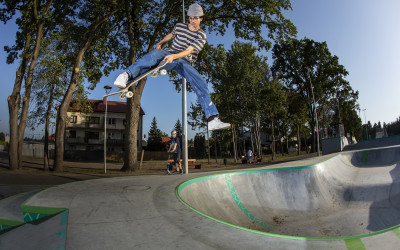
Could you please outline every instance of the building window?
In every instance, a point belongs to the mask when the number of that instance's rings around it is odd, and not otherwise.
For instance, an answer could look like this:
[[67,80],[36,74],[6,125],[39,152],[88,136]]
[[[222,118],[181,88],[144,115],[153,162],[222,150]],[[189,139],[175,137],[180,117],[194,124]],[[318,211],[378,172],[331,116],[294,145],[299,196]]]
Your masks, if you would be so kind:
[[70,130],[69,133],[69,138],[76,138],[76,131],[74,130]]
[[99,124],[100,122],[100,118],[98,117],[93,117],[89,116],[87,117],[86,118],[86,123],[89,124]]
[[69,150],[76,150],[76,146],[74,145],[69,145]]
[[77,116],[76,115],[72,115],[70,118],[70,123],[77,123]]
[[109,118],[108,120],[108,124],[113,125],[116,123],[116,119],[114,118]]
[[85,135],[86,139],[93,139],[98,140],[99,138],[99,132],[85,132]]
[[114,133],[110,132],[112,133],[108,133],[108,139],[114,139]]

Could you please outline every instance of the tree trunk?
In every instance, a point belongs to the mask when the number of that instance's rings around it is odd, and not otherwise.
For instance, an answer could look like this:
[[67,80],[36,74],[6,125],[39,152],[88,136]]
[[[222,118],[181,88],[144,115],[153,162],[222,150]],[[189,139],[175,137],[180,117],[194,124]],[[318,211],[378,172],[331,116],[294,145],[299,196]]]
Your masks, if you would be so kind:
[[[35,20],[36,26],[36,35],[35,46],[31,60],[26,81],[25,82],[25,95],[23,101],[22,110],[20,116],[20,121],[18,127],[18,155],[21,157],[18,157],[18,168],[22,168],[22,154],[23,148],[24,134],[26,126],[29,107],[30,101],[31,90],[33,81],[33,75],[36,65],[40,50],[41,43],[43,34],[44,24],[44,20],[40,20],[40,17],[38,11],[39,4],[37,0],[34,0],[33,5],[33,16]],[[41,14],[44,18],[45,17],[53,1],[50,0]]]
[[210,157],[211,159],[210,154],[210,147],[209,138],[209,134],[208,125],[206,126],[207,128],[207,140],[208,154],[208,165],[210,165]]
[[256,139],[257,149],[258,156],[262,159],[262,151],[261,138],[260,129],[259,120],[260,119],[256,118],[255,127],[256,132],[255,130]]
[[30,55],[28,53],[29,47],[31,40],[31,36],[32,35],[28,34],[25,44],[24,50],[22,53],[22,61],[16,72],[16,77],[12,94],[7,98],[9,109],[9,117],[10,133],[9,156],[9,166],[10,170],[17,170],[18,168],[19,158],[23,156],[18,154],[18,144],[19,138],[18,129],[18,125],[20,102],[20,92],[22,84],[23,79],[26,69]]
[[217,134],[218,133],[214,132],[214,137],[215,135],[214,141],[215,153],[215,157],[216,163],[218,163],[217,148]]
[[249,130],[250,140],[252,151],[253,152],[255,152],[254,148],[254,144],[253,133],[251,128],[251,124],[249,127],[250,127]]
[[98,28],[105,22],[114,14],[119,10],[115,10],[109,13],[104,17],[88,27],[88,36],[81,49],[80,49],[76,58],[74,68],[71,77],[70,83],[67,90],[65,95],[60,105],[57,113],[56,128],[55,158],[54,163],[54,171],[63,171],[64,140],[65,128],[67,116],[67,112],[71,101],[72,100],[72,96],[76,89],[79,79],[80,67],[85,53],[89,48],[91,43],[94,38]]
[[126,123],[127,125],[125,131],[125,145],[124,160],[124,164],[121,170],[126,172],[135,171],[138,169],[137,152],[137,140],[138,136],[137,135],[138,123],[140,116],[140,102],[142,94],[147,78],[140,80],[137,86],[131,86],[129,90],[134,92],[134,97],[127,99],[127,108]]
[[232,137],[234,158],[234,162],[237,163],[237,152],[236,137],[235,127],[236,126],[232,125]]
[[[18,128],[18,156],[22,156],[23,144],[24,138],[24,134],[26,126],[30,100],[31,91],[33,82],[33,76],[39,54],[42,39],[43,29],[43,22],[36,21],[38,22],[37,28],[35,46],[32,58],[30,64],[27,78],[25,82],[25,95],[23,101],[22,110],[20,116],[20,120]],[[22,158],[23,157],[19,157],[18,162],[18,168],[22,168]],[[36,18],[38,18],[36,13]]]
[[274,122],[272,119],[271,123],[272,135],[272,161],[274,160],[275,156],[275,142],[274,127]]
[[301,143],[300,130],[300,126],[298,123],[297,128],[297,143],[298,141],[297,155],[300,155],[301,153]]
[[308,154],[309,153],[309,149],[307,143],[307,138],[306,140],[307,136],[308,135],[304,135],[305,141],[306,153]]
[[49,160],[48,152],[49,132],[49,127],[50,123],[51,109],[53,104],[54,96],[55,83],[52,83],[49,100],[47,107],[45,121],[45,132],[44,151],[44,169],[45,171],[49,171]]
[[[10,170],[17,170],[18,168],[19,157],[18,150],[18,117],[20,100],[20,96],[19,91],[17,93],[13,93],[12,95],[8,97],[9,115],[10,116],[9,120],[10,128],[10,134],[9,155],[9,166]],[[17,74],[18,76],[18,71]],[[14,89],[15,91],[15,86]]]
[[311,124],[311,132],[312,130],[311,139],[311,152],[314,153],[316,152],[315,134],[315,125],[313,124]]

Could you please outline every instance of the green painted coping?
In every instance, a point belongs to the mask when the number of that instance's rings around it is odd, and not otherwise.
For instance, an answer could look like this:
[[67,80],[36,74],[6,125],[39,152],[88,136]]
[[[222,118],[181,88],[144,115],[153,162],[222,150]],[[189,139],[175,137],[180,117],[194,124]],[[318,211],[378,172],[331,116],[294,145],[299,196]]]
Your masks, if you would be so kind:
[[225,178],[227,185],[232,197],[239,208],[249,219],[255,222],[259,225],[265,228],[271,229],[275,227],[274,226],[262,221],[251,213],[245,206],[241,201],[236,192],[233,185],[230,175],[225,175]]
[[12,220],[4,219],[0,218],[0,231],[1,231],[15,227],[25,224],[24,223],[23,221]]
[[400,228],[397,228],[393,230],[393,232],[400,240]]
[[348,250],[366,250],[365,246],[364,245],[361,240],[362,239],[348,239],[350,240],[345,240],[345,243]]
[[[189,204],[184,201],[180,196],[181,191],[186,187],[194,183],[213,178],[229,176],[243,174],[250,174],[267,172],[280,171],[286,171],[304,169],[311,168],[316,166],[320,164],[326,163],[341,155],[337,155],[327,160],[317,164],[313,165],[293,167],[276,168],[268,169],[263,169],[242,171],[230,173],[224,173],[216,174],[200,177],[195,178],[184,182],[179,185],[176,189],[176,195],[179,200],[186,206],[196,212],[206,217],[226,225],[230,226],[244,230],[256,233],[275,237],[292,239],[311,240],[321,241],[334,240],[346,240],[346,245],[349,244],[353,247],[354,242],[358,242],[362,238],[369,237],[375,235],[381,234],[387,232],[392,231],[400,237],[400,225],[398,225],[382,230],[371,233],[359,235],[352,236],[334,237],[325,238],[321,237],[305,237],[285,235],[275,234],[247,228],[229,223],[218,219],[208,215],[196,209]],[[355,250],[359,248],[349,248]]]
[[21,211],[23,212],[24,216],[24,220],[25,222],[29,222],[37,220],[45,217],[51,215],[60,213],[68,209],[64,208],[60,208],[42,207],[23,205],[21,205]]

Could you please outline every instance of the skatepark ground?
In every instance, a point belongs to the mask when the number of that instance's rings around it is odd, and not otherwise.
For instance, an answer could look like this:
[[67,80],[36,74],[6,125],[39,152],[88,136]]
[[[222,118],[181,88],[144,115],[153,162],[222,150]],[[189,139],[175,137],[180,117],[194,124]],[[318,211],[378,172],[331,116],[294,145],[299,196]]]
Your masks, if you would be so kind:
[[50,187],[41,191],[22,193],[0,200],[0,220],[3,230],[0,236],[0,249],[217,249],[398,249],[400,240],[400,143],[396,143],[375,148],[371,142],[368,148],[358,150],[354,147],[349,151],[250,169],[225,169],[220,171],[191,173],[187,175],[173,175],[129,176],[78,181]]

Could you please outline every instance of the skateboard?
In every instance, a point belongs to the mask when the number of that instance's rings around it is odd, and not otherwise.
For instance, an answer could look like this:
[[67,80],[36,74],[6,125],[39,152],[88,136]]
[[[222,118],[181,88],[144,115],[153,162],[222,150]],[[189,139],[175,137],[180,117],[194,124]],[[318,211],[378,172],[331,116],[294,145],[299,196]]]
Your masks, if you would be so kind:
[[162,60],[157,66],[142,74],[138,76],[134,79],[128,82],[126,87],[115,92],[106,95],[103,97],[107,97],[113,95],[119,94],[119,98],[122,99],[129,98],[133,97],[133,92],[128,90],[132,85],[136,83],[150,74],[153,79],[159,75],[166,75],[167,73],[168,72],[164,69],[160,69],[163,67],[168,63],[167,60]]

